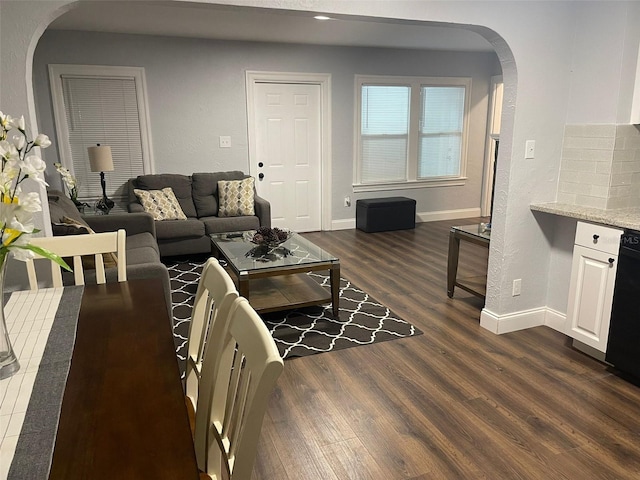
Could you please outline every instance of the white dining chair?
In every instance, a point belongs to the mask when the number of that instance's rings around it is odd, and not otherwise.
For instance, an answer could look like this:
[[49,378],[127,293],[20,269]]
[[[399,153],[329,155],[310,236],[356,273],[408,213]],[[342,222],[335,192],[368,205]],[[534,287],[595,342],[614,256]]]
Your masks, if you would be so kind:
[[[205,262],[197,289],[189,328],[187,348],[187,355],[185,371],[185,394],[189,411],[191,418],[195,413],[200,387],[201,366],[205,352],[205,346],[211,335],[213,325],[217,322],[227,322],[231,305],[238,295],[234,282],[228,274],[215,258],[211,257]],[[216,331],[224,331],[219,327]]]
[[[123,228],[117,231],[82,235],[71,235],[47,237],[37,237],[30,240],[32,244],[50,251],[64,258],[72,258],[72,265],[68,265],[73,269],[74,280],[76,285],[85,285],[85,269],[82,257],[93,257],[92,268],[95,268],[96,283],[101,284],[106,283],[106,278],[103,254],[112,254],[116,255],[118,282],[127,281],[126,260],[126,233]],[[29,285],[32,290],[38,289],[38,283],[34,259],[26,260]],[[54,287],[63,287],[63,282],[61,267],[56,263],[50,260],[51,266],[51,273]],[[36,259],[47,258],[36,255]]]
[[[216,355],[206,351],[202,368],[202,388],[196,412],[196,432],[206,437],[206,451],[195,449],[199,468],[212,479],[247,480],[251,478],[260,433],[264,416],[270,396],[283,369],[283,363],[274,340],[260,317],[242,296],[233,302],[227,326],[217,326],[226,330],[222,336],[209,343],[207,350],[215,349]],[[205,381],[212,383],[211,388],[205,387]],[[217,329],[215,323],[211,329]]]

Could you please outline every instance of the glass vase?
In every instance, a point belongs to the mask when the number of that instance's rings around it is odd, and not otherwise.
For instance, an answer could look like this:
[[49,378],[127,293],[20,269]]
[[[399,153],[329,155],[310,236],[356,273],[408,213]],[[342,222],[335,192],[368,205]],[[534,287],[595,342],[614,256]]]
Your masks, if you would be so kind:
[[9,377],[18,371],[20,367],[18,360],[13,350],[9,336],[4,313],[4,283],[6,267],[7,254],[0,255],[0,380]]

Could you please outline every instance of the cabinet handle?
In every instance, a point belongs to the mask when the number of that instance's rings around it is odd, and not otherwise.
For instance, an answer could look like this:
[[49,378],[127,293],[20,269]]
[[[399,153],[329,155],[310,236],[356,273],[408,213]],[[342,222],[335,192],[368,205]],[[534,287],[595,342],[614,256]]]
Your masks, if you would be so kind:
[[614,258],[609,258],[608,261],[610,265],[614,265],[613,264],[615,260]]
[[597,243],[598,239],[599,239],[599,235],[595,234],[594,233],[593,238],[594,243]]

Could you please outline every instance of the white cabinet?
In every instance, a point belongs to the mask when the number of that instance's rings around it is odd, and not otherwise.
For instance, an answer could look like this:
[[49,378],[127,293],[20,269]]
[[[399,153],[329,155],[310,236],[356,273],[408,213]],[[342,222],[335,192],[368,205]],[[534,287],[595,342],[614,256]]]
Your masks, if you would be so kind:
[[566,325],[566,333],[573,338],[602,352],[606,351],[614,287],[617,268],[619,244],[622,230],[582,222],[578,222],[573,257]]

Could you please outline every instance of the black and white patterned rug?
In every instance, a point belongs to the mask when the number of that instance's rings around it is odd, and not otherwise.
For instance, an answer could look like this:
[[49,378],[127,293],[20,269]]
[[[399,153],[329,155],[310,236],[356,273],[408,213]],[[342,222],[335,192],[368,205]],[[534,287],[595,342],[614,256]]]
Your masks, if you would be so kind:
[[[283,358],[298,357],[352,347],[408,337],[423,334],[420,330],[402,319],[345,278],[340,279],[340,297],[339,320],[331,316],[331,305],[314,307],[264,314],[262,317],[274,338]],[[174,334],[177,354],[183,369],[191,311],[204,259],[200,258],[174,259],[165,262],[169,270],[171,281],[173,308]],[[319,284],[329,289],[329,276],[315,273],[309,273]]]

